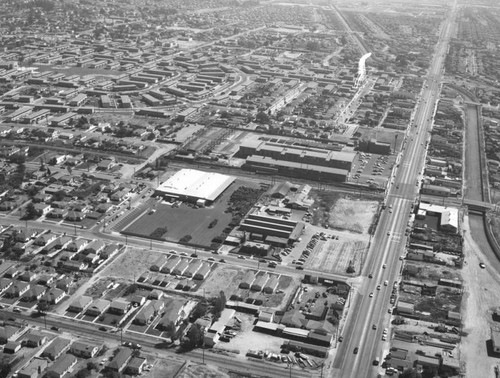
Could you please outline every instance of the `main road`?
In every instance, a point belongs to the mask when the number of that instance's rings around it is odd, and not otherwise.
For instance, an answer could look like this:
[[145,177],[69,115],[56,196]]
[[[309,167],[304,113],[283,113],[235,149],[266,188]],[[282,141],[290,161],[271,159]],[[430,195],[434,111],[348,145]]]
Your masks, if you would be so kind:
[[400,257],[404,252],[406,241],[406,229],[412,205],[418,193],[420,177],[424,164],[429,131],[432,125],[432,118],[439,95],[443,63],[456,12],[454,4],[453,10],[444,23],[422,91],[421,98],[416,107],[413,123],[409,128],[403,144],[403,150],[397,161],[397,165],[393,180],[388,190],[386,202],[387,207],[381,215],[372,247],[366,261],[363,275],[373,277],[364,279],[360,286],[351,293],[353,301],[346,320],[346,325],[342,331],[343,341],[340,345],[333,366],[332,375],[336,377],[363,378],[376,377],[379,367],[373,364],[377,356],[383,362],[384,350],[388,351],[388,343],[382,343],[383,328],[390,328],[390,316],[388,312],[392,288],[400,273],[402,266]]

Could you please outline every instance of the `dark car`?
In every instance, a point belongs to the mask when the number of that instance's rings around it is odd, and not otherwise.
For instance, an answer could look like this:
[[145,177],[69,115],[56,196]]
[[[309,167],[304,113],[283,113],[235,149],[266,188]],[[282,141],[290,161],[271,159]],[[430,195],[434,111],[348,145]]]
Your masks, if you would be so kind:
[[359,350],[358,346],[357,348],[356,346],[353,351],[354,354],[357,354]]
[[299,270],[304,270],[303,266],[296,266],[296,269]]
[[342,342],[343,341],[343,337],[341,336],[338,338],[338,342]]
[[198,254],[194,253],[193,254],[192,252],[191,257],[196,258],[198,257]]
[[55,326],[53,326],[52,325],[51,330],[58,331],[59,331],[59,327]]

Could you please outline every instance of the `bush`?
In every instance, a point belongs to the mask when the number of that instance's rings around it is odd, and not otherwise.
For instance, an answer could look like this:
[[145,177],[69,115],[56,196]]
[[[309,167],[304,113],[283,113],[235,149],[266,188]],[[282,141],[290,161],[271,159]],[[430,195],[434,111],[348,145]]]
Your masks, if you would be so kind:
[[168,231],[166,227],[160,227],[156,229],[150,234],[150,236],[151,238],[158,239],[162,238],[167,232]]
[[213,221],[212,220],[208,226],[209,230],[210,229],[216,226],[218,222],[217,218],[216,220],[215,218]]
[[190,235],[186,235],[182,237],[179,241],[181,243],[188,243],[192,238],[192,236]]

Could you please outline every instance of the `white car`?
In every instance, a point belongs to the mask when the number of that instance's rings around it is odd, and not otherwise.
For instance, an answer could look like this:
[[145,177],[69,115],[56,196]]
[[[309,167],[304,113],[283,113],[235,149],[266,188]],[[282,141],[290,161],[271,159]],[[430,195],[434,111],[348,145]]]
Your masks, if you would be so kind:
[[373,293],[372,291],[369,295],[370,298],[372,298],[374,294]]

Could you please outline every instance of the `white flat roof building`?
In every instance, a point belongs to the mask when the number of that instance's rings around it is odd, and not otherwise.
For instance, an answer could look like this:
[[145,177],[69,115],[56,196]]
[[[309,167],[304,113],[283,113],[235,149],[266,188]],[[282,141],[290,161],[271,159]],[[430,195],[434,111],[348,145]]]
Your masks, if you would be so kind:
[[209,202],[214,202],[234,181],[236,177],[221,174],[188,169],[182,169],[175,174],[157,188],[155,194],[186,200],[196,201],[200,199]]

